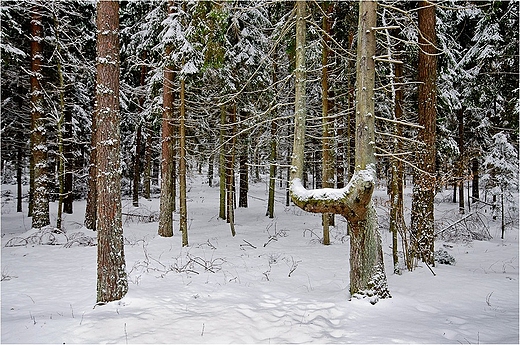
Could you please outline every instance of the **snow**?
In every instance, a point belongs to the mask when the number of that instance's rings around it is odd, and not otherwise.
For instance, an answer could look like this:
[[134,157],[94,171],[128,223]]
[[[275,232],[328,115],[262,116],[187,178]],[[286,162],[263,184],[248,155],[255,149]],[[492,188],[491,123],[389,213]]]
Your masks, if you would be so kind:
[[353,177],[345,187],[340,189],[330,188],[324,188],[307,190],[303,185],[301,179],[296,178],[291,182],[290,189],[293,195],[300,200],[304,201],[309,199],[320,200],[338,200],[343,198],[347,195],[354,184],[359,180],[369,182],[373,182],[375,174],[373,168],[371,168],[364,170],[359,170],[355,172]]
[[[336,217],[337,226],[331,229],[331,246],[322,246],[318,240],[321,229],[321,215],[307,213],[294,206],[284,207],[284,191],[278,189],[274,220],[264,217],[269,181],[250,185],[249,208],[236,209],[236,238],[231,236],[228,223],[218,219],[218,187],[209,188],[202,176],[192,176],[188,196],[189,247],[181,248],[181,236],[177,231],[171,239],[157,236],[158,222],[145,222],[145,215],[157,215],[160,199],[140,200],[140,208],[133,207],[131,200],[123,200],[123,212],[135,215],[123,217],[126,263],[129,280],[128,294],[120,301],[96,307],[96,246],[79,246],[97,235],[83,227],[85,201],[76,201],[73,215],[64,214],[65,235],[56,234],[53,245],[30,244],[13,247],[4,246],[13,238],[38,237],[27,215],[27,203],[22,213],[16,213],[16,185],[2,185],[2,280],[1,284],[2,316],[1,343],[362,343],[519,343],[518,275],[518,224],[507,229],[505,240],[499,240],[499,224],[489,220],[493,240],[481,242],[453,243],[437,242],[436,249],[443,248],[456,259],[456,266],[436,265],[434,277],[425,265],[401,275],[392,275],[391,235],[382,228],[388,286],[393,297],[372,305],[366,300],[349,299],[349,243],[344,220]],[[456,218],[458,205],[439,201],[444,195],[438,195],[436,209],[438,222],[452,223]],[[381,219],[385,220],[388,197],[384,189],[376,189],[374,203]],[[57,203],[51,203],[51,222],[55,223]],[[405,208],[409,209],[412,188],[408,185]],[[448,201],[452,191],[445,191]]]

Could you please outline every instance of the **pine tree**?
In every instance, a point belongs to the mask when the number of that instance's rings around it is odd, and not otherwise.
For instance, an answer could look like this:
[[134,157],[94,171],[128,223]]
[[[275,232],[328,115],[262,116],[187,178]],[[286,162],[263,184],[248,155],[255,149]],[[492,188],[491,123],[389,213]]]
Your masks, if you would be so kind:
[[96,111],[97,133],[95,137],[97,170],[96,183],[97,196],[96,200],[97,208],[98,253],[97,284],[97,303],[104,303],[121,299],[126,293],[128,289],[127,275],[125,269],[124,243],[121,210],[120,140],[119,75],[119,1],[100,1],[97,5],[97,62]]

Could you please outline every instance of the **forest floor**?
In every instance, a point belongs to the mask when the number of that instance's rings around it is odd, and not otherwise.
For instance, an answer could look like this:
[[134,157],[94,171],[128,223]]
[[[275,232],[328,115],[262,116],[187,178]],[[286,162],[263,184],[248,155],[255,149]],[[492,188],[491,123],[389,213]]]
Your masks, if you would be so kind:
[[[211,188],[197,175],[188,181],[189,247],[181,248],[181,237],[177,231],[172,239],[157,236],[159,199],[140,199],[140,207],[135,209],[129,199],[123,200],[125,249],[129,286],[128,294],[120,301],[96,307],[96,246],[84,246],[95,241],[95,233],[83,228],[85,201],[74,202],[74,214],[65,215],[63,235],[32,231],[25,201],[23,213],[16,213],[15,186],[2,185],[1,232],[1,343],[465,343],[519,343],[519,249],[518,204],[514,210],[504,240],[500,240],[500,218],[493,222],[488,209],[482,208],[473,218],[464,220],[444,233],[453,240],[437,240],[436,250],[443,249],[456,260],[454,265],[438,264],[430,270],[422,264],[412,272],[393,273],[391,250],[391,235],[388,231],[388,197],[383,187],[376,190],[375,201],[380,219],[388,283],[392,296],[373,305],[366,300],[349,300],[349,241],[344,220],[336,217],[337,226],[332,229],[330,246],[321,245],[321,216],[304,212],[294,206],[285,207],[282,190],[277,196],[274,220],[265,216],[267,193],[266,181],[250,185],[249,207],[236,209],[236,237],[231,236],[229,224],[218,218],[218,187]],[[465,216],[458,215],[458,205],[450,202],[451,191],[445,191],[436,197],[436,225],[439,231]],[[493,239],[482,241],[463,239],[468,229],[474,231],[480,227],[489,232]],[[51,222],[55,224],[57,203],[51,203]],[[409,214],[411,190],[407,187],[405,209]]]

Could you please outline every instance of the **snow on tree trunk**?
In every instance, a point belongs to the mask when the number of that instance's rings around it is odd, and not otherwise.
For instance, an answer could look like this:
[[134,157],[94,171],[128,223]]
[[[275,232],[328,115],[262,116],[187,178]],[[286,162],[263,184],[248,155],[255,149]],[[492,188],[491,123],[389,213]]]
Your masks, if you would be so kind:
[[47,186],[47,144],[45,132],[46,120],[43,114],[43,93],[40,81],[42,77],[42,58],[43,51],[42,47],[43,35],[42,17],[40,13],[40,7],[36,4],[32,9],[31,26],[30,24],[31,36],[31,72],[30,76],[31,94],[31,147],[33,175],[32,201],[32,209],[31,211],[33,228],[40,228],[50,224],[49,211],[49,198]]
[[419,130],[418,139],[425,144],[419,147],[418,153],[419,161],[417,165],[421,170],[414,173],[414,185],[412,201],[411,227],[412,237],[412,256],[417,258],[430,265],[434,265],[434,215],[435,175],[436,169],[435,165],[436,151],[435,139],[436,135],[436,84],[437,56],[435,26],[436,18],[434,5],[427,1],[420,1],[418,15],[419,36],[418,40],[419,44],[418,78],[420,83],[418,93],[418,123],[423,127]]
[[303,160],[305,132],[305,10],[305,1],[297,1],[296,48],[296,86],[295,133],[292,162],[290,191],[293,202],[305,211],[317,213],[334,213],[343,215],[348,221],[350,228],[350,294],[355,297],[370,297],[371,303],[375,303],[381,298],[390,297],[384,267],[382,247],[377,221],[377,215],[372,202],[372,194],[375,186],[374,125],[374,93],[375,77],[374,60],[376,41],[372,27],[376,27],[376,3],[372,1],[360,1],[357,64],[356,123],[356,166],[354,174],[348,184],[342,189],[325,188],[307,191],[302,184]]
[[97,130],[97,118],[96,111],[95,109],[92,116],[91,135],[91,149],[89,157],[89,165],[88,188],[84,224],[86,228],[91,230],[96,231],[96,215],[97,211],[96,208],[97,190],[96,186],[97,166],[96,162],[97,160],[96,138]]
[[[174,186],[174,147],[173,143],[174,137],[174,128],[171,122],[173,118],[173,94],[174,72],[170,63],[168,62],[164,66],[163,95],[162,139],[161,162],[161,179],[159,223],[158,234],[164,237],[169,237],[173,236],[173,226],[174,196],[173,192]],[[165,52],[165,58],[169,60],[173,49],[171,45],[167,45]],[[169,10],[169,16],[174,9],[173,3],[168,2]]]
[[182,235],[182,246],[188,246],[187,208],[187,195],[186,174],[187,170],[186,157],[186,145],[185,110],[185,76],[181,76],[180,95],[180,110],[179,133],[180,154],[179,161],[179,191],[180,213],[179,227]]
[[[330,36],[333,4],[324,4],[324,13],[327,13],[327,16],[323,16],[322,25],[323,30],[322,65],[322,73],[321,77],[322,91],[322,187],[327,188],[334,187],[333,157],[332,148],[332,139],[333,135],[332,128],[332,121],[329,117],[329,87],[328,83],[329,73],[328,69]],[[323,238],[323,245],[330,245],[329,226],[334,217],[333,214],[324,213],[322,216]]]
[[97,271],[97,303],[103,303],[121,299],[126,293],[128,289],[127,275],[125,269],[124,243],[121,213],[121,181],[120,146],[119,77],[119,1],[99,1],[97,7],[97,75],[96,94],[97,138],[96,142],[97,158],[97,214],[98,248]]

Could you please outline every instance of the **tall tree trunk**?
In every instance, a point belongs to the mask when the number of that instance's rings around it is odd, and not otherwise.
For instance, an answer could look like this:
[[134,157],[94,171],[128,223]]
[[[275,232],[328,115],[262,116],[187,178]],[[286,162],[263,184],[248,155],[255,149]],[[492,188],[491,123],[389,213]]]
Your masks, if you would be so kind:
[[145,132],[146,133],[145,152],[145,160],[143,182],[143,197],[149,200],[151,192],[151,180],[152,158],[152,131],[147,124]]
[[17,212],[22,212],[22,181],[23,165],[22,167],[23,159],[23,155],[22,148],[18,146],[17,152],[16,169],[17,191]]
[[[403,250],[405,253],[405,262],[408,269],[412,270],[412,263],[407,258],[406,254],[408,251],[408,242],[404,217],[403,185],[404,173],[404,169],[403,162],[393,157],[390,162],[391,167],[390,210],[390,231],[392,234],[392,246],[394,273],[399,273],[398,250],[398,234],[402,236]],[[402,120],[404,95],[403,94],[403,66],[400,62],[393,65],[395,74],[394,79],[395,85],[398,85],[395,91],[394,120],[398,121]],[[395,138],[393,151],[397,153],[402,152],[402,141]],[[401,137],[403,134],[402,126],[396,123],[394,127],[394,133],[396,137]],[[398,52],[402,50],[402,43],[400,43],[397,48]],[[398,60],[401,58],[399,54],[395,54],[394,59]]]
[[214,164],[214,154],[210,154],[209,158],[208,159],[208,171],[207,175],[208,179],[208,183],[209,187],[212,187],[213,185]]
[[119,86],[119,1],[100,1],[97,5],[97,72],[96,111],[98,127],[97,138],[97,228],[98,232],[97,300],[99,304],[121,299],[126,294],[128,287],[125,265],[123,230],[121,215],[120,135]]
[[[250,144],[249,135],[246,131],[241,136],[239,163],[239,201],[238,206],[246,208],[248,207],[248,203],[249,171],[248,166],[249,148]],[[241,124],[245,122],[246,114],[243,110],[238,114],[242,115],[240,117]]]
[[58,88],[59,94],[59,105],[57,125],[58,157],[58,182],[59,186],[58,203],[56,224],[56,228],[61,229],[62,227],[62,219],[65,188],[65,175],[64,138],[65,102],[64,94],[65,90],[63,73],[61,61],[60,28],[56,14],[55,12],[53,16],[55,33],[57,56],[57,71],[59,84]]
[[464,183],[465,159],[464,154],[465,156],[464,143],[464,108],[460,108],[457,113],[458,125],[458,146],[459,150],[458,173],[458,177],[459,181],[458,185],[459,197],[459,214],[465,214],[464,191]]
[[435,142],[436,132],[436,84],[437,58],[435,26],[435,6],[429,1],[420,1],[418,15],[419,37],[419,52],[418,71],[419,75],[418,106],[418,122],[423,128],[419,129],[418,139],[425,144],[419,148],[417,156],[420,157],[418,165],[422,172],[416,171],[414,175],[414,185],[412,201],[411,227],[412,235],[412,255],[430,265],[434,265],[434,201],[436,177],[436,168],[435,164],[436,150]]
[[356,169],[348,188],[340,189],[341,197],[336,194],[328,195],[322,189],[316,192],[305,191],[301,179],[303,167],[303,149],[305,133],[305,25],[305,1],[299,1],[296,5],[297,9],[296,38],[296,78],[295,129],[293,155],[291,171],[291,194],[293,202],[305,211],[317,213],[334,213],[343,215],[348,221],[350,229],[350,294],[356,297],[370,297],[370,302],[375,303],[381,298],[390,297],[384,267],[382,247],[377,221],[377,215],[372,202],[372,195],[375,184],[375,167],[374,142],[375,138],[374,121],[374,101],[375,67],[373,58],[376,46],[375,34],[372,28],[376,26],[377,7],[374,1],[360,1],[357,64],[356,125]]
[[230,225],[232,236],[236,236],[234,221],[235,195],[234,196],[235,188],[234,168],[235,164],[235,153],[236,131],[236,102],[233,106],[232,110],[229,114],[230,118],[228,123],[232,126],[231,135],[231,141],[229,149],[226,156],[226,181],[227,209],[227,221]]
[[[277,136],[276,138],[278,123],[277,125],[276,115],[272,109],[270,113],[271,117],[270,124],[271,124],[270,133],[270,160],[269,179],[268,204],[267,211],[266,215],[270,218],[274,218],[275,189],[276,187],[276,173],[277,151]],[[277,71],[276,56],[274,56],[272,80],[273,85],[277,85],[278,80],[277,75]],[[273,97],[275,98],[273,103],[276,103],[277,93],[276,88]]]
[[[331,28],[333,4],[324,4],[324,13],[328,14],[323,16],[322,29],[323,29],[322,66],[321,84],[322,88],[322,188],[334,188],[334,183],[333,160],[332,145],[332,137],[333,137],[331,120],[329,118],[329,87],[328,83],[329,73],[328,69],[329,57],[330,32]],[[334,217],[334,214],[323,213],[322,216],[323,240],[324,245],[330,245],[329,226],[331,222],[331,216]]]
[[65,164],[64,175],[64,189],[63,208],[63,212],[67,214],[73,214],[73,203],[74,197],[73,190],[73,186],[74,168],[76,164],[73,151],[74,145],[74,140],[72,120],[72,111],[66,108],[64,114],[64,130],[63,134],[64,146],[63,145],[64,151]]
[[47,158],[46,119],[43,114],[43,93],[40,81],[42,77],[42,59],[43,51],[42,47],[43,35],[42,17],[40,13],[41,7],[37,3],[32,9],[30,31],[31,29],[31,73],[30,77],[31,91],[31,151],[33,159],[33,171],[34,185],[32,189],[32,228],[40,228],[50,224],[49,209],[49,200],[47,170],[48,165]]
[[180,209],[179,226],[182,237],[182,246],[188,246],[187,208],[187,204],[186,200],[187,196],[186,175],[186,142],[185,119],[185,76],[181,76],[180,81],[180,110],[179,133],[180,154],[179,159],[179,194]]
[[[138,207],[139,205],[139,193],[140,171],[141,152],[142,130],[142,124],[140,119],[137,126],[136,135],[135,153],[134,162],[133,183],[132,192],[132,196],[133,206]],[[141,67],[140,76],[140,86],[142,89],[145,85],[146,79],[147,67],[144,63]],[[144,95],[139,96],[139,111],[143,112],[143,107],[145,99]],[[143,59],[146,59],[147,55],[146,50],[143,54]]]
[[220,193],[219,204],[219,218],[223,219],[227,219],[226,212],[226,169],[226,151],[227,143],[225,143],[225,134],[226,110],[225,105],[221,105],[220,110],[220,124],[219,143],[220,147],[219,154],[219,189]]
[[473,158],[472,163],[472,174],[473,178],[472,183],[472,197],[474,202],[479,200],[479,163],[478,158]]
[[306,1],[296,1],[296,45],[295,68],[295,111],[294,134],[294,140],[292,157],[290,181],[295,181],[295,179],[303,180],[303,175],[305,154],[304,150],[305,146],[306,118],[306,76],[305,55],[306,33]]
[[96,146],[97,140],[97,119],[96,110],[95,108],[92,116],[91,133],[91,149],[89,159],[88,193],[87,198],[85,216],[84,224],[86,228],[91,230],[96,231],[97,199],[97,178],[96,180],[97,172],[97,150]]
[[[160,210],[159,221],[159,227],[158,232],[160,236],[167,237],[173,236],[174,191],[174,128],[171,122],[173,118],[173,96],[174,72],[171,63],[167,63],[164,68],[163,93],[163,114],[162,123],[161,178]],[[165,58],[169,60],[173,49],[171,45],[168,45],[165,50]],[[169,15],[174,12],[174,6],[172,1],[168,1]]]
[[139,192],[140,170],[140,164],[141,148],[142,130],[142,126],[140,122],[137,126],[136,135],[135,154],[134,161],[132,193],[132,203],[134,207],[139,207]]

